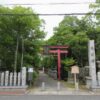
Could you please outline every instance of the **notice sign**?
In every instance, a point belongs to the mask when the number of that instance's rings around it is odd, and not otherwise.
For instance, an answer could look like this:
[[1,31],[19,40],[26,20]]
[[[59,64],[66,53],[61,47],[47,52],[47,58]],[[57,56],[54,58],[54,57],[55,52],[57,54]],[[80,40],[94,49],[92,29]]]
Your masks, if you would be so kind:
[[29,73],[33,72],[33,68],[28,68],[28,72],[31,72]]
[[78,74],[79,72],[79,67],[77,66],[72,66],[71,71],[72,74]]

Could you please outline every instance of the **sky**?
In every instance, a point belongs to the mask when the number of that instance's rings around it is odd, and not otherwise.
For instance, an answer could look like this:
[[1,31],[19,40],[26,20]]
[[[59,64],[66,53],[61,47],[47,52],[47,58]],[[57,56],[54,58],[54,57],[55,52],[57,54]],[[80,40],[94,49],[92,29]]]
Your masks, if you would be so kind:
[[[86,13],[90,11],[89,6],[89,4],[88,3],[86,4],[82,4],[84,2],[91,2],[95,2],[95,0],[0,0],[0,4],[10,4],[8,3],[12,4],[11,3],[15,4],[13,3],[17,4],[15,3],[20,4],[26,4],[37,3],[41,3],[46,4],[44,5],[28,5],[28,7],[32,7],[35,12],[43,14],[43,13],[47,14],[50,13],[48,14],[53,13],[57,13],[55,14],[59,13],[63,13],[61,14],[66,13]],[[46,24],[45,25],[45,30],[47,33],[47,35],[45,39],[49,39],[53,34],[53,28],[58,26],[59,22],[61,22],[63,20],[64,16],[40,16],[41,19],[44,19]],[[72,2],[77,3],[81,3],[81,4],[77,4],[63,5],[46,5],[48,3],[62,3],[60,2],[67,3],[74,3]]]

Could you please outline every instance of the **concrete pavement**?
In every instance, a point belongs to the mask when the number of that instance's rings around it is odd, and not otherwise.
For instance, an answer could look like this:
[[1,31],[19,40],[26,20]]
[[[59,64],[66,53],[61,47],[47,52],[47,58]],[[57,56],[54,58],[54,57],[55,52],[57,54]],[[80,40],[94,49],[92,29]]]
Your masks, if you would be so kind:
[[[95,93],[91,91],[83,90],[77,90],[77,91],[74,89],[67,88],[61,81],[60,88],[58,91],[58,86],[57,85],[58,81],[53,79],[46,74],[42,72],[40,72],[39,77],[36,82],[34,86],[34,88],[32,88],[27,91],[27,95],[100,95],[100,93]],[[46,82],[45,83],[44,89],[43,90],[42,83],[42,82]]]
[[[73,88],[74,89],[66,87],[64,83],[63,85],[62,81],[59,90],[57,86],[58,81],[51,78],[47,75],[41,72],[40,73],[39,78],[37,80],[33,88],[31,88],[24,92],[22,91],[17,92],[19,91],[15,92],[17,91],[11,92],[13,91],[8,92],[10,91],[1,92],[0,95],[0,96],[3,95],[26,95],[24,96],[28,95],[26,96],[39,95],[49,95],[47,96],[52,95],[56,95],[54,96],[59,95],[100,95],[100,92],[94,92],[87,90],[77,90],[77,91]],[[43,82],[45,82],[45,86],[43,90],[42,83]]]
[[[45,88],[48,89],[56,89],[57,87],[57,83],[58,81],[53,79],[53,78],[50,77],[46,74],[41,71],[40,70],[39,76],[37,80],[34,85],[35,88],[41,88],[42,84],[42,82],[45,82]],[[60,85],[62,89],[66,89],[65,88],[64,84],[61,83]]]

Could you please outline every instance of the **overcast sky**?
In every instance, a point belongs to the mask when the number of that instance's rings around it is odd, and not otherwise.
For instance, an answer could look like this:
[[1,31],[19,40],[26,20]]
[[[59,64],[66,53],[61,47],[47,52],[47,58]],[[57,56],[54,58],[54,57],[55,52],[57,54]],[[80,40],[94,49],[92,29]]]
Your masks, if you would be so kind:
[[[40,13],[87,13],[89,10],[89,4],[71,4],[69,5],[32,5],[34,6],[30,5],[32,6],[27,5],[30,7],[32,7],[35,12]],[[76,3],[89,2],[95,2],[95,0],[0,0],[0,4],[11,3],[24,4],[39,3],[47,4],[48,3],[58,3],[62,2],[65,3],[63,2],[68,3],[74,3],[72,2]],[[48,33],[46,37],[46,39],[50,38],[51,35],[52,37],[53,33],[53,27],[57,26],[59,22],[63,19],[63,16],[40,16],[40,18],[44,19],[46,23],[45,27],[45,31]]]

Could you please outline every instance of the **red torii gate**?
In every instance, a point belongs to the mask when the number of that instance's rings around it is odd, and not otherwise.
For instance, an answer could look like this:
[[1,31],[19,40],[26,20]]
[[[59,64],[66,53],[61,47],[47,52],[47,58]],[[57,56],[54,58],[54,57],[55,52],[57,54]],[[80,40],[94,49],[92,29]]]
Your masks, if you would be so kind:
[[[61,71],[60,72],[61,68],[61,54],[67,54],[69,52],[67,50],[68,46],[47,46],[48,49],[49,47],[48,53],[50,53],[57,54],[58,58],[58,80],[62,79],[61,78],[61,73],[60,75]],[[65,51],[65,49],[66,49],[66,50]]]

